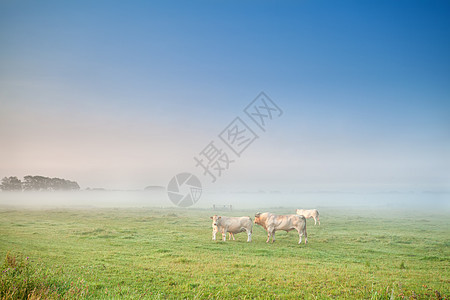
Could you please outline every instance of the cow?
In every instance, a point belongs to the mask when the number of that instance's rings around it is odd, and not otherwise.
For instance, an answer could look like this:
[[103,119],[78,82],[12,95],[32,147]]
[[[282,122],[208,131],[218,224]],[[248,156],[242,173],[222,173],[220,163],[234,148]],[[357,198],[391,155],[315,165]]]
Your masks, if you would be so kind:
[[209,218],[213,220],[212,223],[213,231],[212,235],[212,239],[216,241],[216,235],[219,231],[222,235],[222,240],[226,242],[226,236],[227,232],[230,233],[230,240],[232,236],[234,241],[234,234],[246,231],[248,237],[247,242],[251,242],[251,238],[253,225],[251,218],[247,216],[245,217],[231,217],[219,216],[215,215]]
[[287,232],[296,229],[299,235],[299,244],[301,243],[302,237],[305,234],[305,244],[307,243],[306,220],[304,216],[298,215],[277,215],[267,212],[265,213],[259,213],[255,214],[255,218],[254,223],[260,225],[267,231],[268,236],[267,241],[267,244],[272,236],[272,244],[275,240],[275,232],[278,230],[283,230]]
[[304,209],[297,209],[296,212],[297,215],[303,215],[306,219],[311,218],[313,218],[315,222],[314,226],[318,222],[320,226],[319,213],[317,209],[312,209],[308,210]]

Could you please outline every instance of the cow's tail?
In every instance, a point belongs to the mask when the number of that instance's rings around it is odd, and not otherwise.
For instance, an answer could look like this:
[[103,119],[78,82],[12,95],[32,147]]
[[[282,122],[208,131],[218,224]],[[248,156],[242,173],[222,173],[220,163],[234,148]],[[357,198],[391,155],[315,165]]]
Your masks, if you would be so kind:
[[303,234],[305,238],[305,245],[307,242],[307,235],[306,224],[306,220],[304,223],[303,230]]

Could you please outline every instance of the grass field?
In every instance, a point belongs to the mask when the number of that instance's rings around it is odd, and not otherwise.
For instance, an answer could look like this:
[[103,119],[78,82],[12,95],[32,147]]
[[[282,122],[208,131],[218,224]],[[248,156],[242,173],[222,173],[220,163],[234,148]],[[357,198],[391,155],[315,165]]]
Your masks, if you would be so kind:
[[[388,215],[380,211],[349,211],[327,208],[321,208],[321,226],[314,226],[313,220],[308,220],[308,244],[297,245],[298,234],[279,232],[275,244],[265,244],[266,234],[260,226],[254,227],[252,244],[246,243],[246,233],[236,234],[236,241],[218,242],[211,241],[211,211],[203,210],[159,209],[19,210],[2,208],[0,212],[0,255],[2,256],[0,298],[98,298],[274,298],[278,299],[295,298],[315,299],[332,298],[383,299],[398,298],[436,299],[450,296],[450,232],[448,213],[424,214],[394,212]],[[223,215],[254,215],[254,211],[234,211]],[[291,213],[293,208],[272,210],[279,213]]]

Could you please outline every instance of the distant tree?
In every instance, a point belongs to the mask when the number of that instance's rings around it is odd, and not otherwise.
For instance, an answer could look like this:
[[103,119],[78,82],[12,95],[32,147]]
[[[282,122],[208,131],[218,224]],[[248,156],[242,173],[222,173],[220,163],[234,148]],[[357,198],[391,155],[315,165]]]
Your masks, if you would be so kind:
[[41,191],[50,190],[54,191],[59,190],[79,190],[80,188],[77,182],[58,178],[52,178],[41,176],[34,176],[28,175],[24,177],[23,189],[27,191]]
[[69,189],[74,190],[80,190],[80,187],[78,183],[74,181],[68,181],[68,185]]
[[52,190],[79,190],[80,188],[77,182],[58,178],[54,178],[50,179],[50,185]]
[[12,177],[4,177],[1,182],[0,188],[4,191],[22,191],[22,184],[21,180],[14,176],[10,176]]
[[24,177],[24,180],[23,187],[25,191],[37,191],[48,190],[49,186],[49,180],[50,178],[42,176],[34,176],[28,175]]

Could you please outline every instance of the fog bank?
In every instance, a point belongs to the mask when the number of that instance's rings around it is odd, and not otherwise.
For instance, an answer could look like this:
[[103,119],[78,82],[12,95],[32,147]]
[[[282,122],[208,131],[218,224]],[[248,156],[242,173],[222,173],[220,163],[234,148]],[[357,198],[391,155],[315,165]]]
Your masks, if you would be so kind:
[[[192,208],[210,208],[214,205],[218,207],[226,205],[232,205],[233,209],[252,209],[286,207],[320,208],[329,207],[345,208],[346,207],[367,208],[424,209],[428,211],[450,211],[450,193],[444,193],[341,193],[337,192],[293,193],[216,193],[203,191],[201,198]],[[176,207],[169,199],[164,189],[157,191],[88,191],[66,192],[0,192],[0,207],[31,208],[74,208],[149,207]]]

